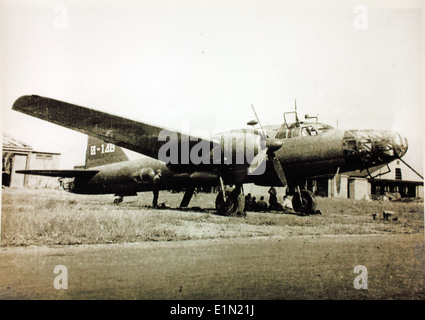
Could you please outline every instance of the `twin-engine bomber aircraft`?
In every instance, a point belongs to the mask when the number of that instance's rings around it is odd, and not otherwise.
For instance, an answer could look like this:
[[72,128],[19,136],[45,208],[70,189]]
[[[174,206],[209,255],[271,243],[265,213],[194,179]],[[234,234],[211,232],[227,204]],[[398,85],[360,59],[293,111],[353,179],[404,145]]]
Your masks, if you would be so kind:
[[[264,186],[285,186],[294,191],[292,202],[295,211],[309,214],[316,213],[316,202],[312,192],[299,189],[307,178],[358,170],[367,170],[372,167],[387,164],[395,159],[399,159],[407,152],[407,140],[398,133],[389,131],[367,130],[339,130],[306,116],[306,121],[299,121],[296,111],[284,113],[284,124],[261,127],[259,120],[248,122],[249,126],[260,124],[260,129],[253,128],[233,130],[204,139],[173,130],[132,120],[53,99],[33,95],[21,97],[15,101],[12,109],[83,133],[101,140],[88,144],[86,170],[23,170],[19,173],[72,178],[67,188],[71,192],[81,194],[114,194],[120,197],[115,201],[120,202],[123,196],[135,195],[139,192],[154,191],[154,206],[156,202],[158,191],[168,189],[186,189],[180,207],[187,207],[196,187],[208,186],[220,187],[216,200],[216,208],[219,214],[230,215],[244,211],[243,191],[242,184],[249,183]],[[147,158],[128,161],[119,146],[148,156]],[[295,120],[289,124],[286,118],[291,112]],[[100,159],[107,153],[107,165]],[[229,192],[227,186],[234,186],[233,191]]]

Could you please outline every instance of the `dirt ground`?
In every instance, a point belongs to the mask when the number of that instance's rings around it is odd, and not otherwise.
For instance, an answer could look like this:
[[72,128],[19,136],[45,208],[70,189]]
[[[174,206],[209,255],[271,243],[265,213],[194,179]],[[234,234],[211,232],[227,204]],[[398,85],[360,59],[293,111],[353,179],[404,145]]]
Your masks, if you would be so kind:
[[[214,194],[198,194],[191,203],[191,208],[183,210],[176,209],[183,194],[161,193],[161,200],[166,202],[167,209],[155,210],[150,207],[151,194],[127,198],[119,205],[113,205],[113,196],[78,196],[59,191],[2,189],[2,247],[0,251],[0,298],[5,299],[331,299],[425,299],[424,213],[423,202],[406,203],[317,198],[321,216],[304,216],[279,212],[248,212],[246,217],[222,217],[214,214]],[[69,285],[67,289],[55,289],[55,266],[66,266]],[[354,283],[357,276],[362,276],[368,288],[356,289]],[[381,213],[385,210],[394,212],[390,220],[384,220]],[[357,266],[364,266],[363,271],[356,271]],[[371,216],[377,212],[376,220]]]

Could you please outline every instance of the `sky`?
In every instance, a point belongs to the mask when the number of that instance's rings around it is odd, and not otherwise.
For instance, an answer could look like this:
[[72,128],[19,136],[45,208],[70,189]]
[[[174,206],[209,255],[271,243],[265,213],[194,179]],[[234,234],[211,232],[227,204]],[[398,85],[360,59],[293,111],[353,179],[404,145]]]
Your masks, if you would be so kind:
[[[300,118],[305,114],[318,115],[320,121],[346,129],[377,129],[397,131],[408,138],[410,148],[404,159],[423,175],[423,125],[425,121],[423,110],[423,38],[424,26],[422,1],[353,1],[213,0],[73,1],[1,0],[0,41],[2,130],[32,146],[36,151],[61,152],[61,169],[83,164],[87,139],[85,135],[11,110],[14,101],[22,95],[35,94],[69,102],[152,124],[193,132],[204,130],[211,133],[247,127],[246,123],[255,118],[250,105],[254,104],[262,125],[283,123],[283,112],[293,110],[295,98]],[[138,154],[129,153],[132,159]]]

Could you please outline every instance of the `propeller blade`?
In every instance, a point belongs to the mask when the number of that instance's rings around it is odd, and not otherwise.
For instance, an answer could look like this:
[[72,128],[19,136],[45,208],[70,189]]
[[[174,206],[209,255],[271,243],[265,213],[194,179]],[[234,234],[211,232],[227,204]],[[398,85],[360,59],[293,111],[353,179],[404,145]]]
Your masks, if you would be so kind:
[[282,166],[279,160],[275,157],[273,157],[273,160],[272,160],[274,168],[283,186],[286,186],[287,184],[287,182],[285,174]]
[[[266,149],[261,150],[253,159],[248,169],[248,173],[249,175],[253,175],[262,174],[265,170],[266,163],[267,159],[267,152],[268,148],[264,148]],[[264,166],[263,170],[259,171],[260,166]]]
[[339,174],[339,170],[340,168],[338,167],[335,177],[336,187],[338,193],[340,193],[341,185],[341,175]]
[[266,134],[264,129],[263,126],[262,126],[258,116],[252,103],[251,106],[252,108],[258,123],[260,126],[262,133],[263,137],[266,138]]
[[[283,142],[277,139],[267,139],[267,135],[261,123],[252,103],[251,106],[254,113],[258,123],[260,126],[262,134],[262,142],[265,143],[265,148],[260,151],[254,158],[248,170],[248,174],[264,174],[267,158],[272,159],[273,165],[278,176],[283,186],[287,186],[287,180],[280,162],[275,156],[274,152],[282,147]],[[260,172],[259,167],[263,165],[265,166],[260,169],[264,169]]]
[[341,176],[340,174],[336,174],[335,179],[336,183],[336,187],[337,193],[340,193],[341,187]]

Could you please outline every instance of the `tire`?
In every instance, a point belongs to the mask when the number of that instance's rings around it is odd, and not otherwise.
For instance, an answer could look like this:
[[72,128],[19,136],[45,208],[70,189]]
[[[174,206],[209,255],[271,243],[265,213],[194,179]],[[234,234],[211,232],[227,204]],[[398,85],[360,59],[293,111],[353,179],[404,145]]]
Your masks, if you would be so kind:
[[237,205],[234,201],[233,198],[226,194],[225,198],[223,200],[223,196],[222,192],[217,193],[216,202],[216,207],[217,213],[221,215],[228,216],[234,212]]
[[114,204],[118,205],[120,203],[123,201],[123,198],[119,197],[121,198],[118,198],[114,199]]
[[292,202],[293,208],[296,212],[300,212],[306,214],[314,214],[316,211],[316,203],[314,194],[311,191],[307,190],[301,190],[301,200],[299,193],[295,193],[292,199]]

